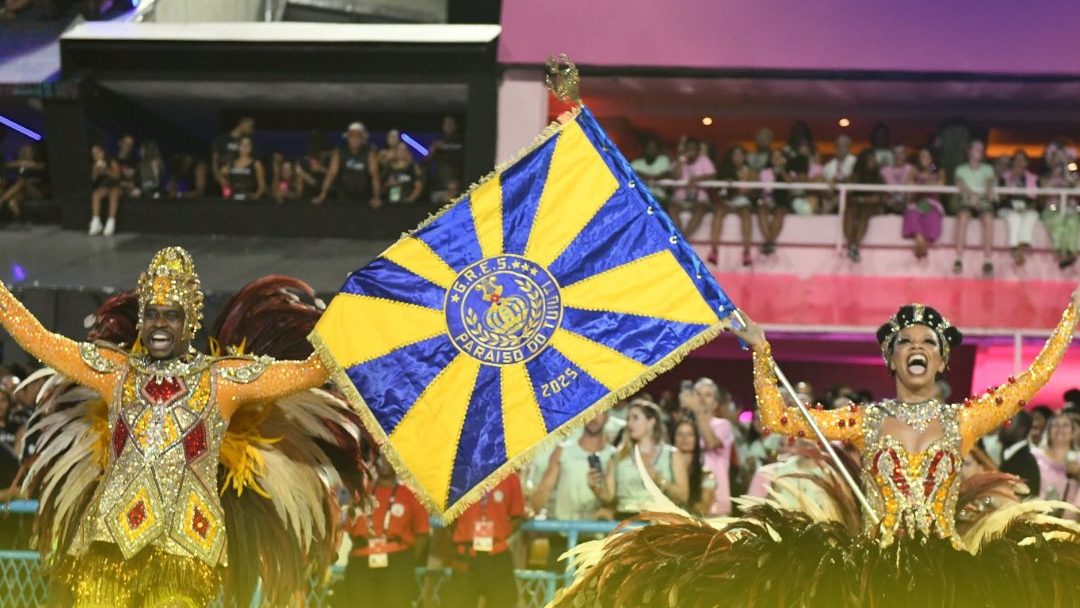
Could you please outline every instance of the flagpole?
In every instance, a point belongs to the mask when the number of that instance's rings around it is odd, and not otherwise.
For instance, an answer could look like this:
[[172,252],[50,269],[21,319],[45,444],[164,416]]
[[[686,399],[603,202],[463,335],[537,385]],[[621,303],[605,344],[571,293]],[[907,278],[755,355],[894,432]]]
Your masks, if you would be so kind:
[[[784,388],[789,394],[809,426],[817,437],[823,448],[828,454],[860,504],[875,524],[880,523],[880,519],[869,503],[866,497],[852,476],[835,451],[832,445],[818,425],[805,404],[778,366],[774,364],[774,370],[777,377]],[[739,309],[734,312],[742,326],[746,327],[745,319]]]

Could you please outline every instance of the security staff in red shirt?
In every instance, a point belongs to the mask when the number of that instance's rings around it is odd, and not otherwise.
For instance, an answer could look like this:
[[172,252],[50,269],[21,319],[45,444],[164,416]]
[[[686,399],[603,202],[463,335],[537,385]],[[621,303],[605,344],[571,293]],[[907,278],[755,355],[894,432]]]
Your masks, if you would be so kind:
[[430,525],[428,514],[408,488],[399,482],[392,468],[384,457],[380,456],[376,463],[377,477],[371,499],[366,506],[354,505],[347,514],[347,529],[353,541],[353,546],[345,573],[344,598],[336,598],[335,606],[355,606],[364,605],[391,608],[411,608],[418,594],[415,575],[416,565],[425,563]]
[[494,608],[517,606],[517,590],[512,559],[507,540],[525,516],[524,501],[520,481],[515,474],[505,479],[479,501],[468,509],[455,521],[453,531],[454,551],[451,579],[442,595],[444,606],[451,608],[476,608],[480,597],[486,597],[486,606]]

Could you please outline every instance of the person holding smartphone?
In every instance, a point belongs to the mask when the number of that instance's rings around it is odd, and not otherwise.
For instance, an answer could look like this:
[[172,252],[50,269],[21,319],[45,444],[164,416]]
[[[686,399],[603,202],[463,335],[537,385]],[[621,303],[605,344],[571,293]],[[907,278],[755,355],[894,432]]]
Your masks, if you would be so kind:
[[[604,471],[615,450],[605,439],[604,430],[608,420],[608,413],[603,411],[585,425],[579,438],[562,442],[552,453],[545,471],[531,498],[531,505],[534,512],[539,513],[546,511],[548,519],[567,520],[583,520],[610,519],[612,514],[601,501],[605,482]],[[556,536],[549,539],[551,547],[548,554],[556,560],[566,549],[566,537]]]

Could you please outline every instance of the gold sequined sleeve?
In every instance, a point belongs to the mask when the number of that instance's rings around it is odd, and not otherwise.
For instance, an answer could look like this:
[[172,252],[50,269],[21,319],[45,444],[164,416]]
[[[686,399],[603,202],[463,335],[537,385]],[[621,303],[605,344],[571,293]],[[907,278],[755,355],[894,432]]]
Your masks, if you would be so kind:
[[1010,377],[1004,385],[992,388],[980,396],[964,401],[960,414],[960,428],[963,452],[967,453],[979,438],[993,431],[1016,414],[1049,380],[1071,342],[1077,320],[1076,310],[1071,304],[1065,311],[1059,323],[1039,354],[1029,368],[1016,377]]
[[[771,346],[766,343],[761,347],[755,348],[753,355],[754,361],[754,384],[757,404],[763,425],[772,432],[793,436],[815,439],[816,436],[798,408],[787,405],[778,386],[775,363],[771,353]],[[854,406],[838,410],[825,410],[809,409],[810,413],[827,438],[832,441],[845,441],[860,445],[863,438],[862,432],[863,410]]]
[[227,419],[239,407],[245,403],[275,400],[306,389],[320,387],[328,381],[329,374],[318,354],[313,354],[303,361],[278,361],[268,358],[257,358],[253,361],[235,360],[222,361],[219,365],[218,373],[225,381],[219,383],[219,402],[223,414]]
[[107,399],[111,398],[116,380],[116,373],[123,361],[120,354],[98,348],[91,344],[77,342],[47,330],[10,292],[4,284],[0,281],[0,324],[26,352],[74,381],[97,391]]

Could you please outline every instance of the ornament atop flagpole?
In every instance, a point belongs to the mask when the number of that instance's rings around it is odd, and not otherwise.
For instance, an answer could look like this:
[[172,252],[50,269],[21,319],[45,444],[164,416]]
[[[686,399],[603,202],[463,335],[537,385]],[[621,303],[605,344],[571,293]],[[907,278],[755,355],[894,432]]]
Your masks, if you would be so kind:
[[545,74],[545,82],[548,89],[559,99],[564,102],[571,102],[577,105],[582,105],[580,94],[580,76],[577,66],[570,60],[566,54],[561,54],[556,58],[549,56],[546,63]]

